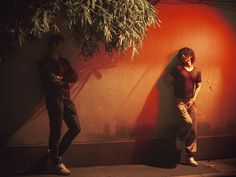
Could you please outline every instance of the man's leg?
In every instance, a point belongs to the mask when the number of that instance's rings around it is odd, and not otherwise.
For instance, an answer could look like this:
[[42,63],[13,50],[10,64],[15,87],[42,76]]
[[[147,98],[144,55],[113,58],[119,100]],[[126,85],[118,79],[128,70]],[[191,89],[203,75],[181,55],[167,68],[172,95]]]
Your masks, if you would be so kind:
[[68,148],[73,140],[79,133],[81,131],[79,119],[78,118],[76,109],[72,101],[70,100],[64,100],[64,120],[68,128],[68,130],[63,137],[63,138],[60,144],[60,155],[62,156]]
[[193,163],[188,161],[191,160],[193,161],[196,166],[198,164],[194,162],[193,156],[193,152],[195,152],[196,148],[195,149],[196,142],[195,144],[196,138],[196,134],[194,129],[193,128],[193,120],[190,113],[191,113],[192,109],[188,109],[186,105],[182,102],[181,102],[177,104],[177,108],[179,109],[182,120],[182,125],[178,131],[177,134],[177,141],[181,142],[181,147],[176,147],[179,148],[181,151],[180,162],[183,163]]
[[49,137],[49,149],[51,157],[52,157],[53,163],[52,165],[56,165],[60,163],[61,159],[60,160],[59,147],[61,135],[61,129],[63,117],[63,103],[61,99],[57,97],[47,97],[46,100],[46,107],[48,111],[49,119],[50,132]]
[[70,170],[68,170],[61,160],[60,149],[61,128],[62,124],[63,117],[64,111],[64,103],[62,99],[63,98],[57,97],[59,98],[51,99],[47,99],[46,101],[46,105],[48,110],[49,116],[50,129],[49,144],[50,153],[52,160],[52,166],[51,171],[56,174],[61,175],[68,175],[70,174]]
[[190,107],[192,108],[188,109],[189,114],[192,120],[192,126],[190,131],[189,132],[188,136],[186,138],[186,144],[187,152],[189,152],[189,155],[193,157],[195,152],[197,151],[196,135],[197,125],[196,117],[195,113],[195,109],[194,107]]

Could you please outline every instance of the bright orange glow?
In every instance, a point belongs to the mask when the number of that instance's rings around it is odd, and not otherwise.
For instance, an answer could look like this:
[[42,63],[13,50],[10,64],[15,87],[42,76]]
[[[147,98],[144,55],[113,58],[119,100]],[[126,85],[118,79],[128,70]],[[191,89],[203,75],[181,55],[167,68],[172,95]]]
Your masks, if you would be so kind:
[[158,8],[160,12],[160,17],[163,22],[161,29],[151,29],[148,35],[148,39],[144,43],[144,47],[139,58],[145,60],[150,59],[157,69],[163,63],[163,59],[168,62],[170,60],[170,56],[179,49],[186,46],[193,48],[195,51],[197,59],[196,64],[202,71],[203,87],[199,97],[197,108],[198,108],[198,113],[199,121],[206,121],[214,127],[221,126],[225,126],[226,122],[234,121],[233,119],[236,115],[236,111],[233,111],[236,101],[236,95],[234,91],[236,87],[236,77],[233,73],[236,62],[234,59],[234,51],[236,51],[236,37],[234,29],[222,14],[221,14],[219,9],[215,9],[208,6],[202,5],[164,5],[160,4]]
[[[201,130],[197,133],[205,135],[223,134],[229,132],[227,126],[236,124],[235,122],[236,113],[235,109],[236,101],[236,78],[235,69],[236,61],[235,57],[236,45],[235,23],[231,22],[221,13],[220,9],[211,8],[210,6],[193,4],[185,5],[176,5],[158,4],[158,9],[160,13],[160,18],[163,23],[161,28],[152,28],[148,31],[148,35],[143,44],[143,48],[139,51],[139,55],[134,58],[131,62],[129,54],[122,56],[115,56],[116,63],[111,64],[107,62],[110,58],[102,54],[94,57],[92,61],[85,65],[84,70],[79,76],[80,82],[76,84],[72,91],[72,96],[79,113],[82,127],[82,131],[76,142],[104,141],[129,139],[134,137],[136,140],[145,138],[152,138],[153,136],[166,137],[173,136],[175,120],[173,107],[172,92],[163,84],[162,75],[172,58],[180,48],[187,46],[194,49],[196,56],[196,66],[200,68],[202,72],[202,88],[197,103],[197,109],[198,123],[204,123],[207,128]],[[27,123],[14,135],[9,144],[19,144],[26,142],[25,137],[30,138],[26,141],[34,144],[39,142],[47,143],[46,137],[48,132],[47,115],[46,109],[31,117],[38,118]],[[12,119],[22,116],[21,110],[18,106],[11,107]],[[76,51],[68,50],[68,57],[75,61],[77,56]],[[217,127],[223,127],[222,132],[218,131]],[[29,133],[38,135],[29,137]],[[23,95],[22,98],[28,97]],[[11,100],[15,100],[14,96]]]

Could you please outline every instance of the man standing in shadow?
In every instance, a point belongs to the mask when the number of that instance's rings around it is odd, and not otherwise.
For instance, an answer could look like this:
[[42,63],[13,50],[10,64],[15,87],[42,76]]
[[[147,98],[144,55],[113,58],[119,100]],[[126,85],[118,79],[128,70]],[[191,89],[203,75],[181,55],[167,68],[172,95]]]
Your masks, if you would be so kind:
[[[49,118],[50,133],[49,138],[49,150],[50,168],[53,173],[60,175],[69,175],[70,173],[69,169],[66,167],[62,161],[62,157],[65,152],[73,140],[80,131],[80,124],[75,106],[70,98],[70,84],[76,82],[77,78],[77,74],[71,66],[68,60],[62,57],[61,57],[64,47],[65,40],[62,36],[56,35],[51,35],[48,40],[49,54],[44,58],[39,61],[39,73],[42,84],[42,91],[45,95],[46,108],[48,112]],[[61,140],[61,133],[62,123],[63,119],[66,124],[68,128],[68,130],[65,134]]]
[[172,85],[174,89],[176,104],[179,113],[181,118],[181,125],[176,135],[176,145],[177,149],[181,151],[180,159],[180,163],[189,165],[194,166],[198,166],[198,162],[194,158],[194,154],[197,150],[196,143],[196,131],[197,125],[195,113],[195,108],[194,106],[200,90],[201,88],[201,71],[192,64],[195,62],[195,58],[194,51],[190,48],[186,47],[179,50],[178,56],[182,63],[173,68],[169,73],[172,79]]

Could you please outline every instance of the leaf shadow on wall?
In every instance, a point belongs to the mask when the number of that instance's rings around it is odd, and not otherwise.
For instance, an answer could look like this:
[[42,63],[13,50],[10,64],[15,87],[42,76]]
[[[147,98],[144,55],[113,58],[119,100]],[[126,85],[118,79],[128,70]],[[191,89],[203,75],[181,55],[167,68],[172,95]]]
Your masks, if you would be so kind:
[[[35,61],[24,60],[22,59],[10,66],[6,65],[1,71],[3,77],[1,79],[4,84],[1,88],[1,94],[2,94],[0,103],[1,107],[1,122],[0,127],[1,133],[0,137],[1,147],[5,147],[10,139],[22,128],[31,121],[40,117],[46,110],[44,103],[44,97],[41,92],[40,85],[40,81],[38,73],[38,61],[34,60]],[[88,62],[74,68],[78,74],[78,81],[72,86],[71,91],[71,95],[72,99],[76,98],[83,88],[91,76],[95,76],[95,78],[99,80],[102,78],[102,74],[101,70],[108,69],[116,65],[107,59],[103,59],[99,58],[99,60],[93,59]]]
[[92,75],[95,76],[96,79],[100,80],[102,77],[101,69],[102,70],[104,70],[112,68],[116,66],[116,63],[110,61],[106,58],[103,59],[101,58],[98,59],[92,59],[87,63],[85,63],[81,65],[78,65],[81,67],[76,68],[78,75],[78,80],[77,82],[72,89],[72,97],[75,98],[76,98],[83,88],[86,83]]
[[169,89],[166,84],[166,79],[170,70],[180,62],[176,53],[171,57],[170,62],[163,71],[160,77],[154,86],[151,90],[137,119],[135,128],[131,135],[135,138],[135,143],[132,158],[133,163],[144,163],[153,166],[157,166],[167,168],[171,168],[175,167],[178,160],[178,153],[175,146],[175,134],[177,130],[178,126],[177,116],[178,116],[177,110],[174,103],[174,97],[173,90]]

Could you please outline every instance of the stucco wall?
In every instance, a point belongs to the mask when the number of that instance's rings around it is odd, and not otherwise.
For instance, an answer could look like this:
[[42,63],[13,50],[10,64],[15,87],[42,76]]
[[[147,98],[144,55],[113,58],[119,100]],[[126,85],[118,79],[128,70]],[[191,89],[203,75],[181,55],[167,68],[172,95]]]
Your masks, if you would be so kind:
[[[197,57],[196,66],[201,69],[202,73],[203,86],[197,102],[198,130],[199,136],[236,135],[236,113],[235,109],[236,99],[236,87],[235,62],[236,40],[235,36],[236,22],[236,12],[214,8],[203,5],[169,5],[159,4],[158,7],[163,24],[161,28],[152,28],[148,31],[148,35],[144,42],[143,47],[133,61],[129,60],[130,55],[120,56],[114,56],[112,60],[103,54],[94,57],[87,63],[78,62],[78,55],[69,40],[68,32],[63,31],[62,35],[67,38],[67,44],[64,55],[70,60],[79,74],[79,80],[73,87],[71,91],[72,98],[77,108],[82,128],[81,134],[75,139],[74,143],[105,141],[121,141],[133,139],[174,137],[177,122],[175,118],[176,112],[173,99],[173,91],[166,87],[163,81],[165,73],[176,61],[176,52],[181,48],[187,46],[194,49]],[[45,41],[35,44],[28,44],[14,53],[7,64],[0,64],[1,79],[0,98],[0,121],[1,141],[10,145],[37,145],[47,144],[48,130],[48,122],[47,113],[45,109],[43,96],[40,92],[40,84],[37,72],[37,62],[45,53]],[[62,131],[66,131],[65,125]]]

